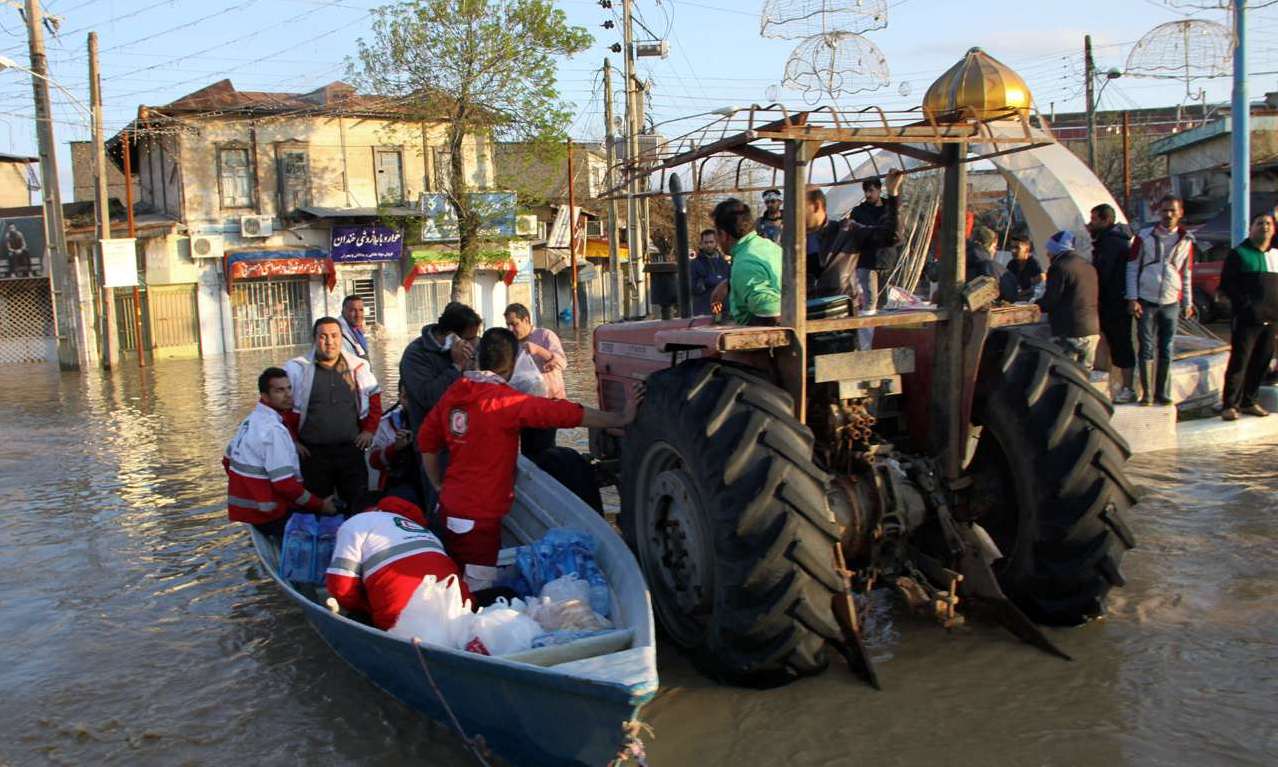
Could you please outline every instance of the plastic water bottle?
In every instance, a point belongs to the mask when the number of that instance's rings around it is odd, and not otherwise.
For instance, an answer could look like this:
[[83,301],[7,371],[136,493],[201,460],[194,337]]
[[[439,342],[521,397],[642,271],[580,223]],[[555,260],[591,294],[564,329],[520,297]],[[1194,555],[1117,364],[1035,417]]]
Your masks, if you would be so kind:
[[287,580],[299,583],[307,583],[312,582],[316,552],[316,541],[318,530],[318,523],[315,515],[304,513],[293,513],[286,524],[281,552],[281,576]]
[[341,516],[321,516],[318,520],[318,528],[315,545],[315,553],[313,561],[312,583],[321,584],[325,583],[325,573],[333,557],[338,529],[344,521]]

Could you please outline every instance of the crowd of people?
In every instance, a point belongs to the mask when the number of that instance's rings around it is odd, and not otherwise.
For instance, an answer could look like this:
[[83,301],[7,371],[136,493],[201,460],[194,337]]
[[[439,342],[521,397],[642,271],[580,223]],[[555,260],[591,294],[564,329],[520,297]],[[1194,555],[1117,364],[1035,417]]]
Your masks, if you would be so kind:
[[266,535],[282,539],[292,514],[343,515],[325,585],[343,609],[368,616],[373,625],[389,629],[418,584],[428,575],[441,580],[455,574],[462,582],[462,594],[478,608],[508,594],[494,587],[501,521],[513,503],[518,455],[521,451],[601,511],[598,491],[579,453],[554,446],[556,428],[623,428],[633,420],[637,400],[623,412],[604,412],[567,400],[563,374],[568,361],[556,333],[533,325],[528,307],[513,303],[504,311],[505,326],[485,329],[477,312],[462,303],[452,303],[406,347],[399,364],[398,402],[383,412],[381,389],[372,370],[360,297],[348,296],[339,317],[322,317],[314,323],[312,349],[278,367],[268,367],[258,378],[259,401],[228,444],[223,462],[228,478],[229,519],[253,525]]

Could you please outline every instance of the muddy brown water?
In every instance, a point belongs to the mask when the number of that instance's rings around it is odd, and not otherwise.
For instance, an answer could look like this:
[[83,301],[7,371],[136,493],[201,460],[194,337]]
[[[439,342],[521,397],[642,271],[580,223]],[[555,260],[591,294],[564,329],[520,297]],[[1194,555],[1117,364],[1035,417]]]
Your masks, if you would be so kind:
[[[34,365],[0,369],[0,764],[198,764],[473,765],[457,738],[374,689],[332,654],[257,565],[245,533],[225,521],[221,449],[254,400],[256,374],[286,356],[279,351],[191,361],[164,361],[140,371],[130,363],[114,374],[67,374]],[[1278,764],[1278,476],[1273,445],[1246,445],[1205,452],[1145,456],[1130,463],[1129,473],[1147,494],[1130,518],[1141,544],[1123,563],[1128,586],[1116,594],[1106,621],[1052,635],[1076,660],[1069,663],[1040,654],[988,625],[972,625],[951,633],[907,615],[887,598],[876,599],[869,637],[886,690],[874,693],[836,663],[823,676],[767,692],[709,684],[669,647],[659,649],[661,693],[643,712],[655,735],[646,739],[652,765],[844,764],[1049,765],[1150,764]],[[588,344],[564,338],[573,364],[569,393],[593,401]],[[403,340],[378,344],[375,363],[390,384]],[[560,441],[584,446],[584,433],[569,432]]]

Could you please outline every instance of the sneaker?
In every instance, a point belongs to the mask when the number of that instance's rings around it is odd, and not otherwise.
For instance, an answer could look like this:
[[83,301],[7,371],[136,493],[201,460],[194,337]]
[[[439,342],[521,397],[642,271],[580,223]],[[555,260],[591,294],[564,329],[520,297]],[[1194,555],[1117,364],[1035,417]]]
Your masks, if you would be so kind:
[[1114,396],[1113,401],[1114,404],[1129,404],[1136,401],[1137,396],[1133,389],[1127,387],[1123,388]]
[[1268,411],[1258,404],[1255,403],[1242,407],[1241,412],[1252,416],[1263,417],[1270,415]]
[[1234,421],[1239,418],[1239,414],[1237,410],[1233,408],[1224,408],[1221,412],[1221,418],[1225,421]]
[[1174,401],[1170,399],[1162,397],[1155,397],[1155,404],[1162,406],[1169,406],[1174,404]]

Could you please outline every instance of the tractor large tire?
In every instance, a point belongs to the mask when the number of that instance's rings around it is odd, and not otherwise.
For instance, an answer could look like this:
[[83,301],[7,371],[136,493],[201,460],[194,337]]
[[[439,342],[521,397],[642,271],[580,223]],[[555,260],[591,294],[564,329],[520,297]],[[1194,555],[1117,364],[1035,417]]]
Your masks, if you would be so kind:
[[995,332],[986,347],[978,380],[972,420],[984,428],[969,470],[973,476],[972,509],[1004,554],[994,568],[1005,594],[1033,620],[1048,625],[1076,625],[1102,614],[1107,591],[1124,583],[1120,570],[1121,558],[1136,542],[1124,516],[1138,495],[1122,470],[1131,450],[1111,424],[1112,408],[1075,362],[1049,342],[1014,331]]
[[622,443],[621,526],[645,572],[659,620],[669,637],[688,652],[702,672],[726,682],[759,687],[775,686],[825,669],[827,641],[841,636],[832,614],[832,596],[842,588],[833,563],[838,526],[826,500],[827,475],[812,462],[813,436],[794,416],[790,395],[747,369],[711,360],[692,360],[648,377],[646,399]]

